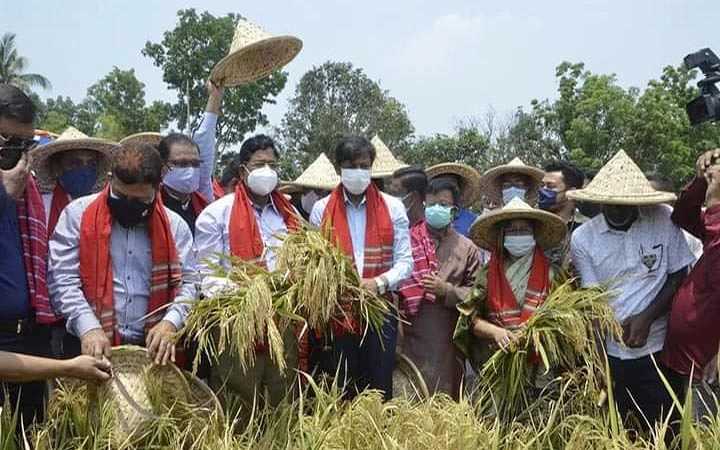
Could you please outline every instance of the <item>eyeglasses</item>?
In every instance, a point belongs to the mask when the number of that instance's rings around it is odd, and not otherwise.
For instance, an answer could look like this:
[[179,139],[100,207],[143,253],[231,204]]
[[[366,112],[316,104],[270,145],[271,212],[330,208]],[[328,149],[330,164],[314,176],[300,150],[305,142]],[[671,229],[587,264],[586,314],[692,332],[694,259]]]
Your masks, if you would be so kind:
[[201,164],[201,160],[181,160],[177,161],[169,161],[167,165],[168,165],[169,168],[189,168],[187,167],[199,168]]

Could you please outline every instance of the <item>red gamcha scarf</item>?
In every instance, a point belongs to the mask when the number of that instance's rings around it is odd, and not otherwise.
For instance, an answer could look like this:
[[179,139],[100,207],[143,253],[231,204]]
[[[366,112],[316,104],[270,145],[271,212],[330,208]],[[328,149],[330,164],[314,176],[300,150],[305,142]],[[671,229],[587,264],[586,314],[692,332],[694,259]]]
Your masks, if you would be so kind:
[[35,321],[40,324],[53,324],[60,320],[54,313],[50,304],[46,279],[48,250],[48,235],[45,223],[45,212],[41,195],[33,177],[28,175],[25,191],[22,199],[16,201],[16,209],[24,263],[29,293],[30,304],[35,314]]
[[[366,207],[366,219],[364,261],[362,278],[373,278],[386,272],[392,267],[393,259],[393,247],[394,229],[388,207],[376,186],[371,183],[365,193]],[[322,229],[331,236],[331,238],[342,251],[351,258],[354,258],[353,246],[348,224],[344,189],[341,183],[332,193],[323,214],[322,223]],[[358,334],[360,330],[360,325],[351,315],[346,313],[342,321],[333,323],[333,328],[336,335],[341,335],[347,331]]]
[[[83,293],[99,319],[106,335],[114,345],[121,345],[120,335],[117,331],[113,294],[113,278],[110,245],[112,218],[108,204],[109,187],[108,185],[87,208],[82,215],[80,233],[80,274]],[[182,270],[170,225],[170,221],[159,196],[157,196],[148,223],[151,246],[152,268],[150,276],[150,297],[148,305],[148,313],[159,310],[165,305],[173,301],[177,290],[182,282]],[[161,320],[163,314],[154,314],[146,320],[145,327],[147,331]]]
[[48,228],[48,237],[51,237],[61,214],[64,209],[71,201],[70,196],[58,182],[55,187],[52,194],[52,198],[50,208],[47,230]]
[[405,311],[409,316],[413,316],[417,314],[421,301],[435,302],[435,294],[425,291],[421,283],[422,279],[427,275],[438,271],[439,265],[435,251],[435,245],[429,234],[426,221],[422,220],[410,228],[410,235],[413,259],[414,263],[413,271],[410,278],[404,281],[399,289],[399,292],[403,300],[403,306]]
[[550,266],[547,258],[539,246],[535,247],[531,270],[528,281],[524,304],[520,306],[505,275],[502,250],[496,250],[491,255],[488,271],[488,290],[487,297],[488,319],[492,322],[509,330],[515,330],[525,323],[540,305],[544,302],[548,295],[550,287]]

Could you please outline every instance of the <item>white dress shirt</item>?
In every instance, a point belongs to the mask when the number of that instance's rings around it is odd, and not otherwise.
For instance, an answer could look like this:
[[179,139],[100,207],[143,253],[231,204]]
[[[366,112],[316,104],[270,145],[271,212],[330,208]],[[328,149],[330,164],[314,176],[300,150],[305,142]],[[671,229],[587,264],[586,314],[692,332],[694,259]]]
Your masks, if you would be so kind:
[[[229,235],[230,216],[235,199],[235,195],[227,195],[207,206],[198,217],[196,223],[196,232],[195,236],[200,270],[203,276],[212,275],[213,271],[208,267],[208,263],[219,264],[227,269],[229,266],[228,258],[219,258],[217,255],[230,256]],[[287,227],[282,216],[271,201],[263,207],[252,206],[263,243],[265,247],[264,258],[269,270],[274,270],[276,261],[274,249],[281,245],[281,237],[287,234]],[[250,235],[245,238],[250,239]]]
[[[145,334],[145,321],[141,318],[148,314],[148,305],[150,290],[150,279],[152,267],[150,238],[146,226],[140,226],[127,229],[113,221],[111,233],[111,254],[113,278],[113,294],[116,322],[123,343],[143,344]],[[81,286],[79,249],[80,229],[83,212],[98,194],[94,194],[74,200],[62,212],[49,246],[48,287],[53,308],[66,319],[66,326],[69,333],[80,337],[92,329],[101,328],[100,322],[83,294]],[[182,268],[182,285],[172,305],[167,310],[163,319],[171,322],[178,330],[183,326],[192,302],[196,297],[196,287],[198,282],[192,236],[187,225],[180,216],[165,207]]]
[[[388,290],[395,290],[400,282],[410,277],[414,264],[411,249],[409,227],[409,223],[403,203],[399,199],[381,192],[382,197],[387,205],[393,225],[393,265],[384,275],[388,282]],[[353,248],[354,260],[358,273],[362,276],[364,265],[365,236],[366,230],[366,201],[365,196],[357,207],[345,196],[345,203],[347,214],[347,220]],[[314,225],[320,227],[323,215],[329,201],[330,195],[317,201],[310,216],[310,222]]]
[[[608,226],[601,213],[574,231],[571,241],[572,260],[580,276],[584,287],[608,285],[614,297],[611,302],[616,318],[620,322],[645,310],[656,298],[666,281],[668,276],[692,264],[695,259],[681,230],[670,219],[671,209],[665,205],[642,207],[638,218],[626,232],[615,230]],[[612,340],[607,340],[607,354],[622,359],[638,359],[663,349],[667,325],[667,315],[653,322],[645,347],[628,348]]]

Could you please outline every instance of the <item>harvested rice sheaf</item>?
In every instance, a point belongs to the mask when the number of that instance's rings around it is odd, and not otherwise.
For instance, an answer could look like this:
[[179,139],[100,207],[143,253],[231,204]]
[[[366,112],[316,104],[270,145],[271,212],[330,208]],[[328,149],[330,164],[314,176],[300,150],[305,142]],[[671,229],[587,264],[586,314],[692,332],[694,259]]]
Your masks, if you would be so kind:
[[360,287],[360,280],[350,259],[318,231],[305,226],[285,237],[281,246],[276,252],[277,261],[276,270],[272,272],[236,258],[231,258],[229,271],[216,266],[216,276],[227,277],[236,284],[236,288],[225,290],[214,296],[197,302],[192,309],[180,336],[196,342],[199,350],[194,361],[196,367],[204,353],[215,360],[225,352],[232,352],[244,368],[253,366],[258,342],[267,349],[275,363],[283,370],[286,366],[282,336],[289,327],[305,324],[311,329],[329,332],[329,324],[335,320],[342,321],[347,314],[359,318],[365,332],[371,328],[379,332],[385,317],[390,311],[389,301]]

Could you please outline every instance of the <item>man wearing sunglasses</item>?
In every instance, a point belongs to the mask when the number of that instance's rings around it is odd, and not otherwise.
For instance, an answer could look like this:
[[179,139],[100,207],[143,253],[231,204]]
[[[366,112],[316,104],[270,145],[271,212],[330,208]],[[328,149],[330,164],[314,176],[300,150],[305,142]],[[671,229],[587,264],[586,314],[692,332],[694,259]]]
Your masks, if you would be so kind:
[[[30,173],[28,151],[34,146],[33,135],[34,106],[29,97],[16,87],[0,83],[0,256],[0,351],[15,352],[38,356],[47,356],[49,347],[49,331],[47,325],[57,322],[48,300],[46,280],[47,236],[43,206],[39,191]],[[42,382],[28,383],[3,383],[0,387],[0,399],[8,401],[13,407],[17,405],[22,418],[27,426],[34,418],[42,419],[45,386]]]

